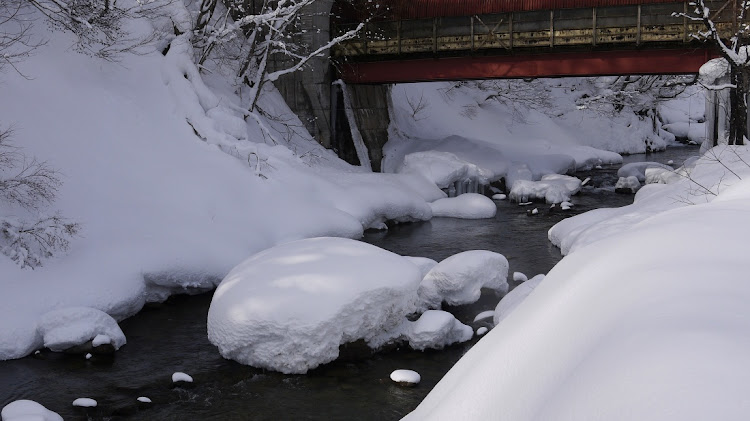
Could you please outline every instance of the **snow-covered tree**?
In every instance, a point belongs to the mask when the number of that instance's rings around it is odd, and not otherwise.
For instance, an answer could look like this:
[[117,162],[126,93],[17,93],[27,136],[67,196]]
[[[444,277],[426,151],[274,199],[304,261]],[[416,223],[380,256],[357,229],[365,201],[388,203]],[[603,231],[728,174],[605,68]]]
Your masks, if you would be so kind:
[[708,85],[707,89],[722,89],[729,88],[730,115],[728,144],[733,145],[742,145],[747,134],[747,115],[748,111],[747,98],[750,87],[750,57],[747,50],[750,44],[748,14],[750,7],[750,0],[730,0],[721,9],[729,8],[732,14],[731,30],[717,23],[714,17],[714,11],[710,10],[705,0],[696,0],[690,4],[693,8],[692,12],[686,13],[675,13],[676,16],[685,17],[690,20],[704,23],[705,30],[691,35],[694,37],[706,41],[714,45],[718,51],[728,64],[730,80],[729,84],[720,86]]

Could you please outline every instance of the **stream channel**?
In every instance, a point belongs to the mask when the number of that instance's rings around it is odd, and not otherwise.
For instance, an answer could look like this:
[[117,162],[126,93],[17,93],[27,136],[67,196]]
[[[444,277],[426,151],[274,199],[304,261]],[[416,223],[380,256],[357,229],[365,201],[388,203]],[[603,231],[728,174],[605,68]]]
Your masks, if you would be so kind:
[[[244,366],[222,358],[206,337],[206,317],[211,299],[211,293],[194,296],[174,296],[162,305],[150,307],[120,324],[129,342],[112,357],[95,356],[91,359],[46,351],[18,360],[0,362],[0,408],[17,399],[35,400],[69,420],[101,419],[170,420],[391,420],[400,418],[415,408],[440,379],[479,338],[439,351],[390,350],[364,358],[344,358],[302,375],[285,375]],[[617,180],[617,166],[576,174],[579,178],[592,177],[592,182],[573,198],[574,208],[568,211],[548,212],[549,205],[537,203],[526,207],[500,200],[496,217],[488,220],[468,220],[436,218],[426,222],[400,225],[384,231],[366,233],[364,241],[403,255],[428,257],[439,261],[458,252],[475,249],[486,249],[504,254],[510,262],[510,272],[519,271],[531,276],[549,271],[561,258],[560,251],[547,240],[547,230],[558,221],[575,214],[602,207],[617,207],[632,203],[633,196],[615,194],[613,186]],[[477,303],[448,309],[460,320],[476,329],[481,326],[491,327],[491,318],[473,324],[474,316],[485,310],[493,310],[501,297],[486,292]],[[660,153],[626,156],[624,162],[653,161],[665,163],[672,159],[678,166],[689,156],[698,155],[697,147],[676,147]],[[400,387],[389,380],[390,372],[400,368],[416,370],[423,378],[415,388]],[[188,373],[196,380],[188,386],[172,387],[171,374],[177,371]],[[71,403],[78,397],[91,397],[99,402],[95,409],[74,408]],[[136,402],[138,396],[150,397],[152,404]],[[539,215],[527,216],[527,211],[537,207]]]

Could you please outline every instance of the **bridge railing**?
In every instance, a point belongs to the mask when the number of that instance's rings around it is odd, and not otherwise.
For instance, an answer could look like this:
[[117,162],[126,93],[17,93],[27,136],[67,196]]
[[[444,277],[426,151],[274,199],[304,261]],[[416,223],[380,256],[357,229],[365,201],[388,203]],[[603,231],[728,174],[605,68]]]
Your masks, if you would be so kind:
[[[688,11],[689,2],[638,4],[637,5],[513,12],[500,14],[369,22],[359,37],[340,44],[333,51],[333,56],[359,60],[403,59],[407,56],[458,56],[475,54],[524,52],[576,50],[606,46],[617,47],[671,47],[696,41],[691,35],[705,29],[701,23],[673,16],[674,12]],[[732,33],[734,12],[725,0],[707,1],[710,10],[716,11],[712,18],[722,32]],[[341,32],[349,29],[347,25],[337,25],[333,30]]]

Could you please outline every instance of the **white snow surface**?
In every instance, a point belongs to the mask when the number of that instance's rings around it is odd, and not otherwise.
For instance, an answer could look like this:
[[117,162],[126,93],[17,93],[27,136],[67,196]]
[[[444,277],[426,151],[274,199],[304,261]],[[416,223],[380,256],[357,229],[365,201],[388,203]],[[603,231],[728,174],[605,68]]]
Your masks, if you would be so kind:
[[[368,227],[382,227],[385,220],[427,220],[432,214],[428,202],[446,196],[434,183],[418,175],[366,174],[338,159],[312,139],[270,83],[260,98],[260,108],[293,126],[293,132],[279,122],[258,117],[277,140],[274,145],[253,118],[242,119],[242,100],[217,69],[201,74],[194,65],[187,36],[176,37],[166,57],[149,45],[138,54],[124,54],[118,62],[104,61],[72,51],[73,37],[63,32],[48,33],[41,16],[30,34],[48,40],[18,66],[28,79],[11,70],[0,75],[0,127],[14,126],[13,142],[25,154],[60,170],[63,182],[55,202],[43,211],[51,215],[57,211],[81,225],[81,234],[71,240],[69,251],[45,261],[42,267],[26,271],[0,254],[0,321],[0,360],[19,358],[45,345],[37,326],[40,316],[49,311],[73,307],[97,308],[119,321],[138,312],[147,301],[162,301],[172,293],[209,291],[236,265],[249,255],[284,242],[323,235],[356,238]],[[189,12],[173,3],[176,15],[163,21],[169,33],[175,25],[189,29]],[[152,33],[154,26],[145,19],[125,22],[133,37]],[[25,217],[29,211],[2,204],[0,215]]]
[[492,318],[494,315],[494,310],[488,310],[482,312],[475,316],[473,322],[475,322],[488,318]]
[[401,383],[418,384],[421,380],[421,376],[416,371],[404,369],[399,369],[393,371],[390,375],[391,380],[395,382]]
[[48,409],[35,401],[22,399],[11,402],[4,406],[0,414],[1,421],[63,421],[63,418],[58,414]]
[[451,313],[439,310],[426,310],[416,322],[408,322],[408,327],[404,329],[404,333],[409,343],[410,347],[416,350],[435,349],[441,349],[451,344],[464,342],[470,340],[473,335],[473,329],[457,320]]
[[628,190],[634,193],[642,186],[637,176],[628,176],[626,177],[620,177],[615,185],[615,190],[623,189]]
[[78,407],[86,407],[88,408],[97,406],[97,401],[93,399],[89,398],[78,398],[73,401],[72,405]]
[[153,401],[150,398],[141,396],[143,397],[137,397],[137,401],[144,403],[150,403]]
[[483,219],[492,218],[496,215],[497,209],[495,204],[492,200],[481,194],[475,193],[466,193],[459,196],[439,199],[429,204],[432,211],[432,216],[437,217],[447,217],[467,219]]
[[639,182],[644,182],[646,178],[646,170],[656,168],[672,171],[674,170],[671,166],[655,162],[650,162],[635,162],[626,164],[619,168],[617,173],[618,177],[628,177],[635,176]]
[[[554,267],[540,285],[513,312],[473,347],[448,373],[407,420],[503,419],[518,420],[697,420],[708,419],[741,420],[750,418],[750,400],[746,399],[750,383],[750,287],[747,281],[747,240],[750,236],[750,224],[744,223],[750,204],[750,167],[732,160],[726,146],[713,149],[743,180],[733,177],[721,164],[702,158],[693,170],[693,178],[715,194],[701,193],[689,180],[645,186],[637,195],[635,204],[616,210],[604,210],[573,217],[579,227],[587,225],[589,230],[600,232],[596,240],[577,238],[581,245]],[[747,146],[734,148],[746,161],[750,156]]]
[[407,259],[419,267],[421,274],[422,279],[432,268],[438,264],[438,262],[432,259],[423,257],[404,256],[405,259]]
[[576,177],[556,174],[549,174],[542,177],[541,181],[518,180],[513,183],[509,196],[511,201],[522,203],[537,200],[543,200],[547,203],[561,203],[570,200],[571,196],[577,193],[581,187],[581,180]]
[[481,288],[489,288],[503,293],[508,291],[507,275],[509,267],[507,259],[501,254],[486,250],[470,250],[453,255],[441,261],[426,275],[419,285],[418,292],[419,297],[427,306],[438,309],[443,301],[450,305],[457,305],[473,303],[479,299],[481,292]]
[[543,275],[537,275],[532,278],[519,285],[504,296],[498,304],[493,314],[493,323],[496,325],[509,316],[514,309],[544,280],[545,276]]
[[440,188],[447,188],[453,183],[457,181],[476,181],[482,184],[488,184],[489,180],[483,170],[475,165],[460,158],[453,153],[429,150],[427,151],[410,153],[404,157],[403,161],[396,171],[397,173],[420,174],[434,183]]
[[[68,307],[48,312],[39,317],[37,325],[37,330],[42,339],[44,346],[54,351],[63,351],[76,345],[80,345],[94,339],[93,345],[97,346],[106,343],[111,343],[116,350],[126,343],[126,339],[118,324],[111,316],[97,309],[86,307]],[[107,341],[101,342],[105,337]]]
[[314,238],[283,244],[257,254],[238,265],[224,278],[214,295],[208,314],[208,337],[224,357],[241,363],[288,373],[301,373],[338,358],[339,345],[363,339],[374,348],[382,345],[378,336],[397,328],[407,315],[417,310],[417,288],[422,278],[420,268],[409,260],[390,252],[362,242],[338,238]]
[[173,383],[182,382],[192,383],[193,381],[193,377],[183,372],[176,372],[172,374],[172,381]]

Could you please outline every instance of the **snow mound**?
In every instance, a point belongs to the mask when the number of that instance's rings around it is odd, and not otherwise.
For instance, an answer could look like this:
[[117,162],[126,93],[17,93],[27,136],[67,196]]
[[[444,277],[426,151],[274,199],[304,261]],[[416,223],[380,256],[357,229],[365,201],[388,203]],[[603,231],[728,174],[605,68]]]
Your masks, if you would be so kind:
[[430,307],[439,308],[443,301],[450,305],[457,305],[473,303],[479,299],[481,292],[481,288],[488,288],[505,293],[508,289],[507,277],[509,266],[507,259],[501,254],[485,250],[473,250],[459,253],[444,259],[427,274],[419,285],[418,292],[419,297]]
[[545,276],[540,274],[525,282],[519,285],[503,297],[496,307],[493,317],[493,322],[496,325],[509,316],[514,309],[544,280]]
[[497,208],[492,200],[483,195],[475,193],[466,193],[459,196],[440,199],[430,203],[434,217],[449,217],[467,219],[480,219],[493,218],[497,212]]
[[72,405],[78,407],[84,407],[89,408],[98,406],[97,405],[97,401],[93,399],[89,398],[78,398],[73,401]]
[[636,162],[623,165],[617,172],[618,177],[625,178],[633,176],[637,178],[639,182],[644,182],[646,178],[645,173],[647,169],[652,168],[659,168],[670,171],[673,171],[673,168],[667,165],[656,162]]
[[4,421],[63,421],[63,418],[58,414],[49,410],[41,404],[31,400],[16,400],[5,405],[0,413],[0,418]]
[[570,200],[571,196],[575,194],[580,190],[581,184],[580,179],[570,176],[555,174],[549,174],[542,177],[541,181],[518,180],[514,182],[509,196],[511,201],[522,203],[537,200],[543,200],[547,203],[561,203]]
[[404,157],[403,161],[396,171],[397,173],[420,174],[437,185],[440,189],[447,188],[456,181],[476,181],[481,184],[488,184],[487,174],[477,166],[462,159],[450,152],[432,151],[425,151],[408,154]]
[[645,171],[645,184],[669,184],[678,180],[682,178],[682,175],[678,172],[661,168],[647,168]]
[[172,374],[172,381],[173,383],[182,382],[192,383],[194,381],[193,380],[192,376],[182,372],[176,372]]
[[420,268],[407,259],[369,244],[341,238],[315,238],[282,244],[257,254],[235,267],[224,279],[214,295],[208,314],[208,337],[224,357],[245,364],[287,373],[301,373],[337,358],[340,345],[362,339],[372,346],[380,346],[375,341],[377,336],[400,325],[406,315],[417,310],[416,290],[421,278]]
[[421,376],[416,371],[403,369],[394,370],[390,375],[391,380],[398,383],[414,384],[418,384],[421,380]]
[[[54,351],[63,351],[74,346],[83,344],[102,335],[109,339],[106,343],[111,343],[116,350],[126,343],[126,339],[118,324],[111,316],[97,309],[86,307],[69,307],[51,311],[42,315],[38,321],[37,332],[42,336],[44,346]],[[100,337],[98,342],[100,342],[105,337]]]
[[420,316],[418,320],[414,322],[408,322],[409,326],[405,331],[410,347],[417,350],[434,349],[441,349],[449,345],[467,341],[471,339],[473,335],[473,331],[471,327],[464,324],[459,321],[450,313],[439,310],[428,310]]
[[640,189],[641,185],[639,179],[635,176],[630,176],[626,177],[620,177],[615,185],[615,191],[619,193],[634,193]]

